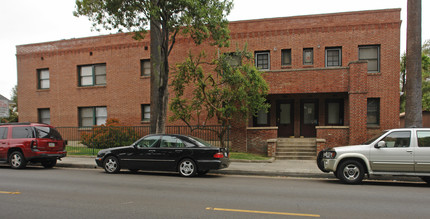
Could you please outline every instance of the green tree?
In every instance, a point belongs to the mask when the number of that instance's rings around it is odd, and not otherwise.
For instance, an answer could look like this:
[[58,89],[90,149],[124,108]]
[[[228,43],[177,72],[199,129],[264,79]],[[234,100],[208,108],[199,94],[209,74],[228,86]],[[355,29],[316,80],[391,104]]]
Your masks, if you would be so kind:
[[[170,109],[175,114],[170,118],[172,121],[181,120],[193,129],[204,129],[213,131],[218,135],[222,147],[224,147],[224,137],[233,120],[241,119],[246,120],[251,115],[255,115],[261,110],[266,110],[269,106],[266,102],[266,97],[268,90],[268,86],[263,77],[261,72],[252,64],[252,54],[247,52],[246,48],[242,51],[238,51],[234,53],[223,54],[210,62],[204,60],[206,57],[204,52],[195,57],[190,53],[186,61],[177,65],[171,85],[174,93],[174,97],[170,105]],[[215,119],[223,128],[220,130],[216,130],[207,125],[207,120]],[[192,128],[191,123],[197,123],[197,127]]]
[[5,123],[18,122],[18,110],[17,112],[18,106],[18,102],[17,89],[17,85],[15,85],[12,89],[12,95],[11,102],[13,102],[9,104],[9,117],[7,118],[1,118],[1,123]]
[[[424,53],[425,47],[423,47],[422,59],[421,64],[422,62],[422,110],[425,110],[430,111],[430,56]],[[400,88],[401,92],[400,101],[400,112],[405,112],[406,97],[405,93],[406,73],[406,56],[404,53],[401,58],[401,69]]]
[[213,40],[213,45],[224,46],[228,45],[229,34],[226,16],[230,13],[232,6],[232,0],[105,0],[101,1],[87,0],[76,0],[76,9],[74,13],[75,16],[88,16],[95,29],[103,28],[109,30],[117,30],[121,31],[126,30],[134,33],[134,39],[143,39],[149,24],[150,30],[151,88],[151,133],[164,133],[167,112],[168,98],[168,86],[169,70],[168,57],[172,50],[175,43],[176,35],[183,34],[192,38],[196,44],[200,44],[205,40],[209,38]]

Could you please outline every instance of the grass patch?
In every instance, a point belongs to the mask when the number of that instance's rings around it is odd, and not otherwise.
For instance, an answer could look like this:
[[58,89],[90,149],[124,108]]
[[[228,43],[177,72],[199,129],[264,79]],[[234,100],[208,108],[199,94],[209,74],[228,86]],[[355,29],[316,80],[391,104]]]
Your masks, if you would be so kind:
[[102,149],[96,149],[84,147],[80,147],[66,146],[67,155],[84,155],[93,156],[97,155],[98,151]]
[[235,159],[252,160],[267,160],[271,159],[269,157],[256,154],[247,153],[231,152],[230,153],[230,159]]

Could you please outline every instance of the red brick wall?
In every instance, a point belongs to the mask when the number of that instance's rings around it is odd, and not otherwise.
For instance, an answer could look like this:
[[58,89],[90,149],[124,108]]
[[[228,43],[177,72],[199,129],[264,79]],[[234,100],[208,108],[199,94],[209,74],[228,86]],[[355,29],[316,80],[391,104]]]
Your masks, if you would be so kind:
[[[330,147],[345,146],[349,144],[349,127],[345,126],[341,127],[343,126],[338,127],[334,126],[335,127],[325,127],[317,128],[317,139],[317,151],[320,151],[326,148]],[[321,142],[319,140],[325,140]]]
[[[377,97],[381,99],[380,129],[397,127],[399,123],[398,110],[399,99],[398,80],[400,53],[400,9],[381,10],[267,19],[232,22],[229,27],[231,31],[231,47],[218,50],[207,43],[197,47],[189,38],[179,37],[169,58],[170,65],[183,61],[190,50],[195,54],[204,49],[209,57],[215,56],[220,52],[231,52],[248,44],[248,51],[269,51],[271,68],[264,75],[269,85],[269,94],[289,94],[350,93],[345,107],[345,120],[351,128],[350,142],[358,142],[367,137],[366,128],[364,123],[366,98]],[[129,33],[103,36],[17,46],[18,88],[20,121],[37,121],[37,108],[50,108],[52,124],[56,126],[78,126],[78,107],[95,106],[106,106],[110,118],[114,117],[129,125],[141,125],[141,104],[149,104],[149,77],[140,77],[140,59],[149,59],[149,37],[142,41],[134,41]],[[381,73],[353,75],[355,71],[349,63],[358,60],[358,49],[359,45],[380,45]],[[78,78],[77,65],[107,63],[107,86],[83,88],[78,86]],[[342,47],[342,66],[338,68],[325,68],[325,47]],[[246,150],[246,122],[232,129],[231,139],[236,150]],[[50,68],[50,90],[37,90],[37,80],[36,69]],[[292,49],[292,66],[281,66],[281,49]],[[303,48],[313,48],[314,64],[310,66],[303,66]],[[349,89],[359,86],[359,91],[365,88],[365,93],[352,93]],[[181,121],[169,122],[169,125],[184,125]],[[360,83],[352,83],[358,77]],[[216,124],[216,121],[209,121],[209,124]]]
[[277,127],[273,128],[274,127],[270,127],[266,128],[248,128],[247,131],[247,152],[261,154],[267,155],[268,153],[267,140],[272,139],[276,139],[277,137]]

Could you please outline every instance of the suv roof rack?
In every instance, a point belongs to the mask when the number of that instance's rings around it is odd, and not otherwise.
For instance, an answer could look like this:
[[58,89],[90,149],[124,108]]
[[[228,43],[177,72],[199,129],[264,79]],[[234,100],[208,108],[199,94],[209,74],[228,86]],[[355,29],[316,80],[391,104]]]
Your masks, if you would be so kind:
[[2,125],[29,125],[32,123],[28,122],[17,122],[15,123],[0,123],[0,127]]

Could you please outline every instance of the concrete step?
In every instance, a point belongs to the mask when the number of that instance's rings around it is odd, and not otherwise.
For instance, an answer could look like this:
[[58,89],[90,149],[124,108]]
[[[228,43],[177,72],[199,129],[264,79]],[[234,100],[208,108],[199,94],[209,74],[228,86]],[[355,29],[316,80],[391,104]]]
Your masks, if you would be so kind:
[[316,154],[316,147],[314,146],[310,147],[291,147],[277,148],[277,152],[293,152],[297,151],[310,152],[315,152]]
[[276,156],[276,159],[279,160],[315,160],[316,158],[316,156]]
[[317,149],[316,138],[279,138],[277,142],[276,159],[283,160],[291,159],[304,160],[312,160],[316,159],[316,153]]

